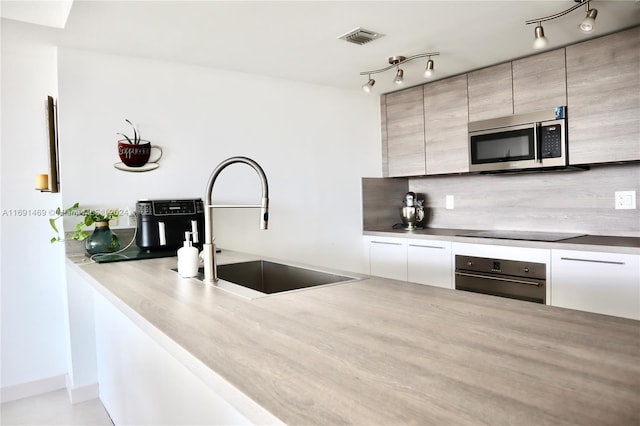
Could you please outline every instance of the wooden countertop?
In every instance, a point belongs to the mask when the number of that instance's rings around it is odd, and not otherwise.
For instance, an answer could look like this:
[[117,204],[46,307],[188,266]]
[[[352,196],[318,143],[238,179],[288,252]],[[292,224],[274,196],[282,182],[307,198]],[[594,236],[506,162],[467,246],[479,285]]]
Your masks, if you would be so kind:
[[[283,422],[293,425],[339,424],[377,425],[506,424],[563,424],[640,425],[640,322],[484,295],[377,278],[247,300],[192,279],[182,279],[173,270],[175,258],[102,264],[68,265],[82,272],[89,282],[143,329],[161,333],[169,343],[185,351]],[[232,256],[222,253],[220,263],[233,261]]]

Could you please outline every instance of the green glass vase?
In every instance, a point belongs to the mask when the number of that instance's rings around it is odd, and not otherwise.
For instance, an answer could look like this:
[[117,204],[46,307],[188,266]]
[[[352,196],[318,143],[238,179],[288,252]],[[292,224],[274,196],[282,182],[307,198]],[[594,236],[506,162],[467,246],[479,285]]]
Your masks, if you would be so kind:
[[120,241],[116,234],[111,231],[108,225],[108,222],[96,222],[94,231],[85,239],[85,248],[88,254],[92,255],[100,253],[112,253],[118,251],[120,248]]

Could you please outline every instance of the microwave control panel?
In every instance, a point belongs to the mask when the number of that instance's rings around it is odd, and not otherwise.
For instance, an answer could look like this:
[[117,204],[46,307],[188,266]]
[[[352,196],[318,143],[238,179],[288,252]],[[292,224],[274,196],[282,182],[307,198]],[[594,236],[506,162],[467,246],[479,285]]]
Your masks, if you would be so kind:
[[558,124],[550,125],[542,126],[540,129],[541,157],[543,158],[557,158],[562,157],[562,126]]

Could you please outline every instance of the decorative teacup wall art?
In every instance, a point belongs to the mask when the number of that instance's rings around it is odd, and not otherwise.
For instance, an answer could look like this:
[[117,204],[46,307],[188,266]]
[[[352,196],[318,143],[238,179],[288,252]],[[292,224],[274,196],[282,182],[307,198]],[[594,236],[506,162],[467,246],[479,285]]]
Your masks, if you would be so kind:
[[138,128],[130,121],[127,118],[126,121],[132,126],[134,133],[132,138],[122,133],[116,133],[126,138],[118,141],[118,152],[121,162],[115,163],[114,167],[120,170],[132,172],[141,172],[153,170],[159,167],[158,161],[162,158],[162,148],[156,145],[152,145],[150,141],[142,140]]

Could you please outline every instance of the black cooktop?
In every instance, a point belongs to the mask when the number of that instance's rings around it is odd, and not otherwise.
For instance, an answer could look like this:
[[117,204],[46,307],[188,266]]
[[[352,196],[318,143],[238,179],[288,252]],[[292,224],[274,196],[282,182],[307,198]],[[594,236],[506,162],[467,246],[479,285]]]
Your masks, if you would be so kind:
[[501,239],[520,240],[550,242],[555,242],[583,236],[584,234],[563,233],[553,232],[541,232],[519,231],[487,230],[489,231],[476,231],[459,234],[456,236]]

